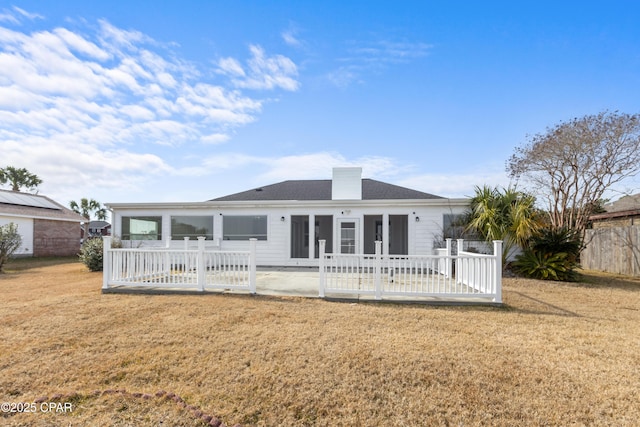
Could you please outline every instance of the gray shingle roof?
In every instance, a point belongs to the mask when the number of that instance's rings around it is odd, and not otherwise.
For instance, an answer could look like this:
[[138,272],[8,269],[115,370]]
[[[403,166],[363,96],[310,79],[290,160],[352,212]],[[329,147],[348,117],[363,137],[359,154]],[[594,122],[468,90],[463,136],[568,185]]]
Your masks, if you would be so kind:
[[[210,201],[274,201],[297,200],[331,200],[332,186],[332,180],[290,180],[213,199]],[[362,200],[420,199],[439,199],[443,197],[371,179],[362,179]]]

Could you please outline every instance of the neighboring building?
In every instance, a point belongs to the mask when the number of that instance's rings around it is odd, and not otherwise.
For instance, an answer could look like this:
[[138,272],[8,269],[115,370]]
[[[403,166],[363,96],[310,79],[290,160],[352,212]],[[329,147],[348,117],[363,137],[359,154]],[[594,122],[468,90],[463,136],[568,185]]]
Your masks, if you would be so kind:
[[[93,220],[89,222],[88,233],[90,237],[96,237],[107,236],[111,235],[111,224],[105,221],[97,220]],[[84,224],[81,228],[81,238],[84,239]]]
[[590,216],[590,220],[594,229],[599,228],[621,226],[628,226],[638,224],[640,224],[640,194],[624,196],[615,202],[605,206],[606,212]]
[[78,254],[80,247],[80,223],[85,220],[82,216],[44,196],[4,190],[0,190],[0,225],[15,223],[18,227],[18,231],[22,237],[22,244],[14,254],[16,256],[69,256]]
[[468,199],[450,199],[370,179],[361,179],[361,168],[334,168],[332,180],[294,180],[261,187],[203,202],[183,203],[109,203],[105,205],[112,211],[113,233],[124,241],[136,241],[132,246],[161,246],[169,239],[172,246],[181,247],[185,236],[195,241],[197,236],[204,236],[214,245],[230,250],[248,248],[247,241],[251,238],[257,238],[257,264],[265,266],[318,266],[319,240],[326,240],[326,252],[374,254],[376,240],[381,240],[383,253],[403,255],[433,254],[434,242],[441,238],[445,217],[463,213],[468,205]]

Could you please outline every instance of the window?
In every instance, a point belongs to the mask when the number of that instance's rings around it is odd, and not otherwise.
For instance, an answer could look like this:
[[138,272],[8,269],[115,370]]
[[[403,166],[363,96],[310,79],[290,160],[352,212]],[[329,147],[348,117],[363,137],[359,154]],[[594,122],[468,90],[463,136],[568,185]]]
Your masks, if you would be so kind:
[[255,238],[258,240],[267,240],[267,218],[266,214],[261,216],[224,216],[223,221],[223,240],[248,240],[251,238]]
[[341,253],[346,254],[354,254],[355,252],[356,241],[355,228],[355,222],[342,222],[340,232],[341,232],[340,237]]
[[473,239],[477,238],[473,232],[466,230],[466,219],[467,219],[465,214],[443,214],[443,238],[447,238],[458,239],[458,238]]
[[213,240],[213,216],[171,216],[171,236],[172,240],[184,240],[185,237],[189,237],[191,240],[195,240],[200,236],[204,236],[208,240]]
[[162,240],[162,217],[158,216],[141,216],[139,217],[122,217],[122,240]]

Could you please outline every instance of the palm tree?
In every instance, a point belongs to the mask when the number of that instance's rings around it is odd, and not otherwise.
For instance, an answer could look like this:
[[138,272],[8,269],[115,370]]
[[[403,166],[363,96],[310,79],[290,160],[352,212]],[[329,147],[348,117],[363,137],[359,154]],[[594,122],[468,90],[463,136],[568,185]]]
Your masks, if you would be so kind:
[[37,175],[30,173],[26,168],[16,168],[12,166],[8,166],[4,168],[0,168],[0,184],[10,183],[12,190],[17,192],[20,191],[21,187],[25,187],[30,190],[34,189],[43,182]]
[[71,201],[69,204],[70,208],[75,212],[83,216],[86,220],[84,224],[84,238],[87,239],[89,235],[89,224],[91,217],[92,212],[98,220],[105,220],[107,214],[106,209],[101,206],[101,204],[93,199],[82,198],[79,205],[76,201]]
[[506,261],[514,250],[518,247],[525,248],[530,238],[539,230],[541,225],[539,212],[535,207],[535,197],[510,187],[501,191],[497,187],[493,188],[486,186],[475,188],[476,195],[471,199],[467,230],[476,232],[486,241],[503,240],[503,265],[506,265]]

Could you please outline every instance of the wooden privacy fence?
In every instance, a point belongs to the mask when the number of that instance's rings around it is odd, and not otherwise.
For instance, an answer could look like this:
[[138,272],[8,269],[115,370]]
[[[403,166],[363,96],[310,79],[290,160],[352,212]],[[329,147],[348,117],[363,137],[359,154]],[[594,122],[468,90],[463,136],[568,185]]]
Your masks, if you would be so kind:
[[118,286],[161,289],[186,289],[202,291],[218,289],[241,290],[256,294],[256,239],[249,239],[249,251],[226,251],[205,249],[205,237],[199,237],[197,249],[188,249],[188,239],[185,239],[185,248],[181,250],[167,248],[111,248],[111,238],[107,236],[103,238],[103,290]]
[[585,240],[586,245],[581,254],[581,265],[584,269],[601,271],[632,276],[640,276],[640,225],[631,225],[629,226],[616,226],[597,228],[586,230]]
[[[502,303],[502,241],[494,241],[494,250],[492,255],[488,255],[459,251],[454,257],[451,247],[451,239],[447,239],[447,247],[438,250],[436,255],[381,255],[381,242],[375,243],[375,254],[325,254],[325,242],[321,240],[319,253],[320,271],[320,297],[324,297],[328,294],[344,294],[371,295],[378,300],[388,297],[436,297],[451,300],[487,299],[495,303]],[[461,238],[458,242],[458,249],[463,247],[463,242]]]

